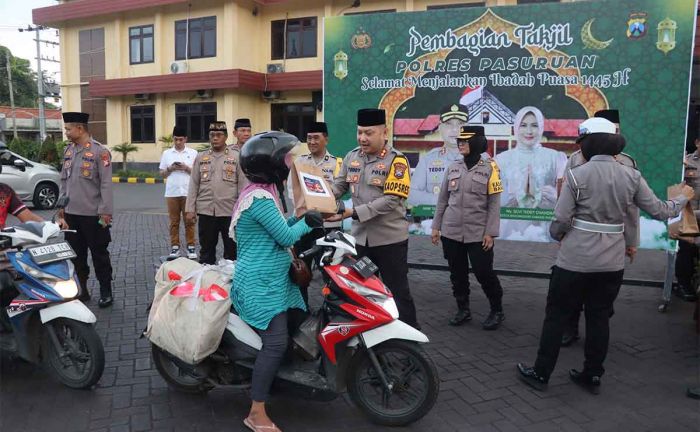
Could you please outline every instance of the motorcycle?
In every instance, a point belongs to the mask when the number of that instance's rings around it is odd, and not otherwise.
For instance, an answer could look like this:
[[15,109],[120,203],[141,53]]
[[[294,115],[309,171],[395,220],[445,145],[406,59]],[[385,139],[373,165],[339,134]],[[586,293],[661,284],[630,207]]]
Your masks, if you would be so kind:
[[[319,240],[314,247],[299,255],[320,257],[319,265],[323,275],[323,304],[300,326],[306,328],[309,343],[305,343],[299,328],[293,330],[291,347],[276,376],[273,391],[280,390],[309,400],[330,401],[346,390],[354,404],[375,423],[393,426],[407,425],[425,416],[436,402],[439,390],[439,380],[436,366],[420,345],[429,341],[424,334],[399,320],[399,314],[393,295],[376,275],[377,267],[367,257],[356,260],[355,238],[335,230]],[[241,319],[232,307],[221,343],[216,352],[196,365],[190,365],[152,344],[152,358],[159,373],[175,389],[190,393],[204,393],[219,385],[235,386],[242,389],[249,388],[255,357],[263,345],[259,335]]]
[[[0,260],[0,350],[12,356],[21,358],[31,363],[44,365],[49,374],[68,387],[79,389],[90,388],[100,380],[104,369],[105,359],[103,345],[93,325],[97,317],[77,298],[79,290],[72,260],[76,255],[68,243],[58,239],[62,229],[53,220],[49,222],[27,222],[0,230],[0,247],[3,251]],[[62,196],[57,204],[57,208],[64,208],[68,199]]]

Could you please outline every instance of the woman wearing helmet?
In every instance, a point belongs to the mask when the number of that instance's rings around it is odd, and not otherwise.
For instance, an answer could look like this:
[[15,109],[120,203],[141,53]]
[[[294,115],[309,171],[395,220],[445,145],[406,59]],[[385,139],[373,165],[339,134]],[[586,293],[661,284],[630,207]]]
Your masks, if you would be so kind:
[[285,220],[282,209],[286,207],[282,199],[283,182],[288,176],[292,160],[291,149],[298,144],[297,138],[292,135],[280,132],[266,132],[255,136],[248,141],[241,151],[240,160],[241,167],[250,184],[243,189],[234,207],[229,235],[237,242],[238,252],[232,292],[232,300],[241,318],[260,334],[263,344],[254,364],[251,389],[252,405],[249,415],[243,423],[253,431],[279,432],[267,415],[265,405],[271,385],[285,353],[288,341],[287,310],[296,308],[306,310],[299,288],[290,280],[289,273],[291,258],[287,249],[315,227],[322,227],[322,218],[319,212],[307,212],[301,220],[294,217]]

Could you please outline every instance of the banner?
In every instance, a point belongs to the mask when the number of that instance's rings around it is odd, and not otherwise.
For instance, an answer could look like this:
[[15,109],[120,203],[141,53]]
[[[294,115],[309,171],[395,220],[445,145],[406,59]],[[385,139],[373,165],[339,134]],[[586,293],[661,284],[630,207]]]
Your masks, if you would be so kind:
[[[501,194],[501,239],[549,242],[548,229],[564,175],[567,158],[577,150],[578,125],[601,109],[620,110],[620,131],[628,140],[625,152],[630,154],[658,197],[664,197],[667,186],[681,181],[683,163],[697,1],[693,0],[618,0],[479,8],[463,8],[404,13],[387,13],[327,18],[325,22],[324,71],[325,119],[333,133],[332,152],[341,156],[356,147],[356,112],[358,108],[379,107],[386,110],[392,144],[410,160],[413,181],[408,201],[412,218],[411,233],[429,235],[431,219],[447,167],[460,157],[456,147],[456,136],[462,124],[483,125],[489,142],[488,155],[498,161],[505,191]],[[670,247],[665,223],[641,217],[641,247],[662,249]]]

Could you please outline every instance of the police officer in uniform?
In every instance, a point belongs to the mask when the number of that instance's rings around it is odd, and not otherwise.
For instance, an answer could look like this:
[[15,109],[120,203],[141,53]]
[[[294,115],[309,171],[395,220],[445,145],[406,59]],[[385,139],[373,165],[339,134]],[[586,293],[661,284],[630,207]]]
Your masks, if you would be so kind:
[[353,208],[344,211],[340,218],[353,217],[352,234],[356,239],[359,256],[367,256],[378,266],[382,279],[395,297],[401,320],[418,329],[415,306],[410,292],[407,275],[408,225],[405,202],[410,192],[410,175],[408,161],[404,155],[387,144],[387,133],[385,111],[380,109],[360,109],[357,116],[357,138],[359,146],[348,154],[344,159],[339,175],[335,180],[333,188],[336,198],[340,198],[349,190],[352,196]]
[[[693,242],[681,239],[676,257],[675,268],[675,274],[678,282],[673,291],[677,296],[686,301],[697,301],[697,296],[691,282],[696,270],[698,255],[698,248]],[[700,138],[695,138],[694,143],[696,150],[685,157],[684,162],[684,181],[695,190],[695,194],[693,198],[690,202],[693,210],[700,210],[699,200],[700,194],[700,149],[697,148],[700,143]]]
[[447,167],[463,158],[457,147],[457,140],[461,127],[467,124],[469,116],[467,107],[460,104],[451,104],[441,109],[439,130],[444,143],[442,147],[433,149],[421,156],[411,178],[411,191],[407,201],[411,206],[423,205],[436,205],[439,193]]
[[[640,240],[640,217],[639,210],[636,206],[632,205],[629,212],[625,216],[624,224],[625,228],[624,234],[626,247],[625,254],[630,260],[630,262],[634,260]],[[579,339],[579,325],[581,310],[579,310],[571,316],[562,338],[562,346],[567,347],[571,345]],[[614,109],[596,111],[593,117],[606,119],[615,124],[617,133],[619,133],[619,126],[620,122],[619,111]],[[583,165],[586,161],[580,149],[570,155],[565,169],[565,173],[568,169]],[[636,161],[629,155],[623,152],[621,147],[618,153],[614,156],[617,162],[634,169],[637,169]]]
[[[228,146],[240,154],[240,151],[244,145],[252,136],[252,125],[250,119],[246,118],[237,118],[234,123],[234,134],[236,138],[236,143]],[[238,179],[239,191],[241,191],[250,183],[248,179],[244,174],[242,170],[236,170],[238,171],[237,175]]]
[[[333,185],[335,179],[339,174],[342,164],[342,158],[336,157],[327,151],[328,141],[328,129],[326,123],[322,122],[313,122],[309,127],[307,134],[307,143],[310,153],[298,157],[297,161],[303,164],[314,166],[320,169],[329,185]],[[295,244],[296,251],[300,253],[311,248],[314,244],[315,240],[321,237],[328,231],[341,228],[341,221],[335,222],[325,222],[323,228],[316,228],[310,233],[302,237],[300,241]],[[302,290],[302,295],[308,306],[308,287]],[[304,260],[310,269],[314,257],[305,257]]]
[[87,286],[90,271],[87,261],[88,249],[91,253],[94,270],[100,286],[100,298],[97,305],[102,308],[110,306],[113,302],[112,285],[112,268],[108,246],[111,241],[110,229],[113,212],[113,200],[111,154],[109,150],[90,136],[88,126],[89,114],[76,112],[63,112],[65,134],[70,143],[64,150],[61,177],[61,192],[70,198],[67,207],[61,211],[70,229],[77,232],[66,232],[65,237],[78,256],[73,260],[81,290],[81,299],[88,300],[90,296]]
[[555,218],[550,228],[551,237],[561,242],[556,262],[552,269],[544,321],[537,358],[533,368],[521,363],[517,365],[518,377],[527,384],[538,390],[544,390],[557,361],[566,320],[583,304],[586,320],[585,360],[583,370],[570,369],[569,376],[572,381],[594,394],[599,393],[609,341],[609,319],[622,282],[625,256],[624,221],[630,205],[634,204],[657,220],[664,220],[677,215],[693,194],[692,188],[684,185],[683,194],[668,201],[661,201],[654,194],[638,171],[616,162],[614,156],[624,144],[624,138],[616,133],[615,124],[601,118],[591,118],[580,125],[579,129],[582,154],[588,162],[565,172],[566,180],[555,209]]
[[224,248],[224,259],[235,260],[236,254],[236,244],[228,235],[234,205],[239,194],[239,159],[240,153],[238,149],[226,145],[226,140],[228,136],[226,123],[222,121],[216,121],[209,126],[209,136],[211,148],[199,153],[194,161],[186,204],[187,218],[191,220],[198,218],[198,229],[200,245],[200,264],[216,264],[216,249],[218,242],[218,237],[221,236]]
[[496,330],[505,319],[502,306],[503,291],[500,282],[493,269],[493,252],[494,238],[499,235],[500,219],[500,195],[502,188],[498,167],[494,160],[483,161],[481,154],[486,150],[487,142],[483,126],[463,126],[458,137],[458,147],[464,159],[452,163],[448,168],[440,189],[436,210],[432,225],[432,240],[435,245],[442,241],[444,255],[449,265],[453,294],[457,302],[458,311],[448,324],[456,326],[472,319],[469,304],[469,262],[473,267],[474,273],[490,303],[490,313],[481,326],[486,330]]

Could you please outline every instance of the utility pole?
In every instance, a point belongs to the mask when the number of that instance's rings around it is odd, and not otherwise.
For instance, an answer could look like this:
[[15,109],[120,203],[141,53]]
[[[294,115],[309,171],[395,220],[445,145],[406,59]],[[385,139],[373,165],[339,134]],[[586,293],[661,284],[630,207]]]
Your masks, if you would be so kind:
[[[54,45],[59,45],[56,42],[41,40],[40,33],[41,30],[46,29],[46,27],[40,26],[33,27],[29,26],[23,29],[21,28],[17,30],[20,32],[29,31],[35,31],[36,37],[35,37],[37,52],[36,61],[37,59],[37,84],[38,94],[39,116],[39,128],[40,134],[39,138],[41,144],[46,139],[46,134],[45,97],[43,85],[44,81],[43,71],[41,65],[42,56],[41,55],[41,42]],[[55,60],[44,59],[44,60],[55,61]]]
[[17,124],[16,111],[14,101],[13,86],[11,70],[10,56],[9,49],[6,53],[6,66],[8,77],[8,83],[10,99],[11,109],[13,121],[13,138],[16,140],[18,137],[17,128]]

